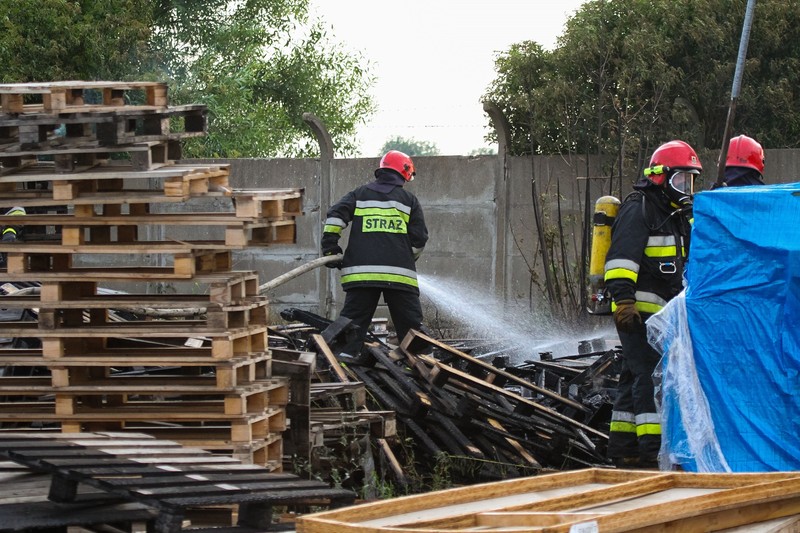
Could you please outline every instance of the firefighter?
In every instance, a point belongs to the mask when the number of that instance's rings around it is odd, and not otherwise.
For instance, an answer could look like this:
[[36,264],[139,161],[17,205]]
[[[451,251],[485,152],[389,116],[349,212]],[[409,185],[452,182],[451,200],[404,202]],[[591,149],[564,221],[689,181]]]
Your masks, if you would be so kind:
[[694,149],[684,141],[674,140],[657,147],[643,176],[633,185],[634,191],[626,197],[612,226],[611,244],[606,257],[604,281],[612,299],[612,311],[622,347],[622,363],[616,398],[612,413],[607,456],[619,467],[657,468],[661,437],[661,427],[655,404],[652,374],[661,356],[648,342],[645,321],[683,289],[682,275],[689,249],[691,211],[694,181],[703,169]]
[[[22,238],[22,227],[14,225],[4,225],[0,231],[0,239],[4,242],[11,242],[19,240]],[[26,210],[22,207],[13,207],[4,214],[7,215],[21,216],[26,215]]]
[[[14,242],[22,238],[22,226],[14,225],[5,225],[0,228],[0,241],[7,243],[8,242]],[[15,206],[6,211],[5,215],[21,216],[26,215],[26,210],[22,207]],[[7,268],[7,254],[4,252],[0,254],[0,268]]]
[[764,181],[763,174],[765,166],[764,150],[758,142],[747,136],[741,135],[731,139],[727,153],[723,184],[719,185],[715,182],[712,186],[712,190],[721,187],[730,186],[763,185]]
[[375,173],[375,180],[350,192],[328,210],[320,247],[324,256],[343,253],[338,243],[344,229],[351,225],[348,244],[342,260],[325,266],[341,269],[341,283],[346,296],[340,315],[350,319],[358,328],[356,339],[343,348],[342,353],[358,357],[365,337],[381,296],[387,305],[399,342],[410,329],[419,329],[423,319],[415,264],[429,238],[421,206],[415,195],[404,189],[404,185],[415,178],[415,167],[410,156],[392,149],[383,156]]

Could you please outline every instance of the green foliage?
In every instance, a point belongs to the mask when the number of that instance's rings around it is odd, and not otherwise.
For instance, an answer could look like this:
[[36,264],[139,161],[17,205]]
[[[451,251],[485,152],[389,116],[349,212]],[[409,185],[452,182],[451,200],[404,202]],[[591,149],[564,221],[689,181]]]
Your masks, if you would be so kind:
[[497,149],[492,147],[481,147],[469,151],[467,155],[471,156],[490,155],[497,155]]
[[339,156],[355,153],[355,129],[375,108],[367,91],[373,81],[360,56],[348,53],[328,36],[321,22],[308,20],[308,0],[84,0],[0,0],[0,57],[3,82],[56,81],[73,79],[130,80],[134,78],[169,81],[171,105],[205,103],[209,110],[209,136],[188,142],[184,154],[190,157],[307,157],[319,154],[316,139],[301,117],[306,111],[314,114],[326,124]]
[[[637,176],[643,162],[657,145],[674,138],[685,139],[697,149],[720,149],[747,0],[593,0],[584,4],[568,22],[555,50],[547,52],[533,42],[517,43],[496,58],[497,76],[484,97],[498,103],[511,121],[512,153],[592,153],[609,156],[618,174]],[[794,1],[761,0],[756,7],[733,134],[747,133],[771,148],[794,146],[800,136],[800,92],[794,90],[800,81],[800,11]]]
[[361,58],[347,53],[331,41],[320,22],[308,23],[307,0],[256,0],[243,3],[228,1],[185,0],[181,2],[161,2],[156,12],[157,28],[156,46],[175,82],[174,101],[188,103],[205,103],[210,110],[209,135],[187,143],[187,154],[196,157],[310,157],[318,154],[318,147],[308,127],[302,120],[303,113],[312,112],[324,122],[340,155],[355,153],[355,129],[373,111],[374,105],[366,91],[373,79],[361,65]]
[[355,128],[373,111],[374,105],[366,90],[373,80],[362,66],[360,57],[348,54],[331,41],[321,23],[307,21],[307,0],[257,0],[248,2],[185,0],[181,2],[162,1],[156,13],[158,28],[156,46],[174,81],[173,100],[186,103],[205,103],[209,109],[209,135],[187,143],[186,154],[195,157],[312,157],[320,152],[315,140],[302,118],[304,112],[313,113],[324,122],[332,138],[338,155],[355,153]]
[[382,155],[391,150],[398,150],[410,156],[430,156],[439,155],[440,152],[436,144],[432,142],[420,141],[413,139],[409,139],[399,136],[394,136],[387,140],[382,147],[378,155]]
[[151,0],[85,0],[80,2],[63,0],[0,0],[0,63],[3,67],[0,77],[3,83],[41,82],[77,79],[128,80],[144,74],[142,68],[147,56],[147,43],[151,30]]

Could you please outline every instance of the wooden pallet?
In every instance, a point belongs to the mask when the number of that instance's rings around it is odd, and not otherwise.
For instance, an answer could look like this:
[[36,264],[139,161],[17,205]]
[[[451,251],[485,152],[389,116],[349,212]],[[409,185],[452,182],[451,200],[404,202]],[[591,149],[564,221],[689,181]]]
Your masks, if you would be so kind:
[[800,522],[800,473],[736,474],[698,474],[667,472],[586,469],[440,491],[302,516],[297,520],[297,532],[302,533],[329,533],[401,531],[409,533],[480,531],[517,531],[559,533],[591,532],[722,531],[744,526],[749,526],[790,516],[789,529],[775,529],[771,531],[794,531]]
[[[3,328],[3,335],[22,337],[38,337],[41,341],[43,354],[48,358],[61,357],[69,353],[99,353],[115,339],[123,340],[127,338],[143,339],[186,338],[188,331],[175,325],[158,330],[143,327],[121,331],[119,327],[110,325],[104,328],[74,328],[55,330],[40,330]],[[250,354],[259,355],[268,352],[267,327],[246,327],[229,330],[213,332],[199,339],[190,337],[188,341],[199,340],[198,344],[210,345],[209,354],[220,361]],[[164,348],[169,348],[169,344],[164,344]]]
[[[259,294],[258,274],[232,271],[232,252],[246,247],[296,242],[295,216],[302,215],[302,189],[231,190],[228,165],[180,163],[180,139],[206,134],[206,107],[201,105],[168,107],[165,84],[109,82],[60,82],[56,83],[0,85],[3,112],[0,117],[0,205],[34,207],[29,216],[1,221],[23,226],[24,234],[42,237],[0,246],[8,261],[2,276],[8,284],[39,284],[39,293],[14,296],[4,289],[0,306],[29,310],[37,321],[0,322],[0,335],[24,339],[37,349],[0,350],[0,361],[9,371],[0,372],[0,396],[12,401],[0,406],[0,425],[39,425],[65,432],[100,430],[174,432],[217,453],[282,468],[283,433],[286,429],[289,388],[285,380],[274,376],[268,339],[269,301]],[[166,234],[173,226],[208,226],[213,237],[203,241],[142,240],[140,227],[157,226],[155,234]],[[102,283],[121,281],[162,284],[169,279],[171,289],[189,292],[175,295],[121,294],[99,291]],[[214,199],[221,212],[155,213],[157,204],[179,204],[201,197]],[[112,266],[109,256],[130,259],[124,266]]]
[[182,531],[187,512],[191,508],[237,506],[238,526],[265,529],[272,524],[272,506],[315,501],[332,506],[352,503],[356,495],[350,491],[331,488],[325,483],[302,479],[292,474],[274,473],[260,467],[242,464],[234,458],[215,455],[205,450],[180,447],[177,443],[155,439],[147,435],[95,434],[60,435],[38,432],[34,433],[0,433],[0,455],[31,469],[51,476],[49,500],[60,503],[67,509],[74,506],[81,487],[90,487],[158,511],[152,530],[156,533],[176,533]]
[[[212,357],[210,348],[159,347],[157,348],[110,348],[103,351],[79,353],[70,352],[59,357],[45,357],[40,349],[8,349],[0,350],[0,365],[6,369],[23,368],[27,370],[18,374],[24,376],[36,375],[47,376],[52,374],[57,382],[70,382],[72,373],[89,373],[93,375],[104,375],[103,370],[111,368],[161,368],[164,373],[171,371],[175,374],[196,376],[205,371],[208,376],[213,379],[213,386],[220,391],[248,385],[285,374],[274,374],[272,368],[272,356],[268,353],[252,353],[223,360]],[[2,384],[13,385],[17,377],[7,377],[2,380]],[[57,375],[65,372],[66,377]],[[213,367],[213,373],[207,371]]]
[[[225,239],[219,242],[226,246],[236,248],[263,246],[275,244],[291,244],[296,242],[295,220],[247,220],[225,213],[214,212],[189,214],[175,213],[163,213],[159,214],[80,217],[64,214],[28,215],[21,226],[28,227],[40,226],[57,228],[54,236],[60,236],[60,244],[66,246],[100,243],[122,242],[133,243],[139,241],[139,233],[147,226],[166,226],[172,228],[182,226],[202,226],[209,229],[209,237],[214,238],[212,232],[217,233]],[[9,220],[12,216],[0,216],[0,223],[14,224],[19,220]]]
[[[114,209],[109,206],[130,204],[139,206],[130,208],[130,213],[144,213],[149,211],[148,204],[183,201],[191,197],[215,193],[220,196],[230,195],[228,165],[179,165],[171,164],[149,169],[138,169],[129,163],[121,165],[117,162],[95,161],[80,171],[59,174],[53,166],[39,163],[0,168],[0,188],[3,192],[3,201],[10,207],[24,204],[42,206],[70,203],[87,207],[77,212],[77,216],[88,216],[88,210],[97,206],[110,215],[121,213],[121,208]],[[129,186],[144,180],[157,180],[161,185],[162,195],[158,195],[154,189],[142,190],[134,189]],[[48,183],[48,189],[29,190],[27,186]]]
[[[107,112],[130,107],[126,102],[135,93],[143,93],[144,106],[136,106],[140,109],[155,111],[161,110],[167,106],[167,84],[162,82],[77,81],[59,81],[61,82],[0,84],[0,107],[3,113],[15,114],[22,113],[71,113],[77,111]],[[102,104],[90,104],[89,92],[102,93]],[[41,103],[26,103],[25,99],[35,95],[39,96]]]
[[4,533],[16,532],[29,533],[36,531],[66,531],[70,527],[81,527],[97,531],[101,530],[110,531],[114,528],[131,532],[143,532],[147,530],[148,525],[152,526],[157,516],[157,510],[104,493],[90,487],[82,487],[74,504],[68,506],[48,500],[51,476],[47,474],[35,472],[28,468],[9,461],[1,461],[0,466],[0,527]]
[[[203,294],[174,294],[164,295],[121,293],[111,295],[99,293],[98,283],[94,281],[46,281],[40,283],[38,300],[33,296],[20,295],[18,290],[13,284],[7,283],[0,285],[0,301],[3,308],[27,308],[29,303],[37,302],[51,305],[57,302],[68,308],[94,308],[107,306],[97,304],[98,300],[107,301],[112,298],[115,303],[106,307],[110,309],[116,307],[130,310],[146,307],[149,302],[155,307],[171,309],[182,309],[205,305],[209,307],[238,306],[265,301],[264,297],[259,295],[259,277],[254,271],[227,271],[223,272],[199,274],[192,279],[193,288],[202,290]],[[131,305],[140,300],[144,305]]]
[[[0,178],[0,184],[9,185],[14,184],[76,182],[87,181],[99,184],[106,182],[116,182],[120,180],[145,180],[190,179],[204,177],[229,176],[229,164],[196,164],[182,163],[149,170],[138,170],[132,166],[130,162],[121,161],[105,161],[101,164],[78,172],[68,173],[57,172],[53,163],[39,162],[34,166],[30,166],[12,173],[7,171]],[[104,189],[99,185],[95,185],[99,190]]]
[[5,119],[0,130],[0,153],[12,155],[20,152],[58,150],[65,147],[93,144],[103,146],[129,145],[150,142],[176,141],[207,134],[207,108],[202,105],[175,106],[158,112],[126,109],[117,112],[97,113],[78,112],[58,115],[46,114],[23,114],[11,119]]
[[150,170],[171,164],[182,157],[181,147],[179,141],[152,141],[133,144],[104,146],[95,141],[65,143],[35,150],[8,150],[0,151],[0,165],[8,169],[17,169],[28,168],[38,163],[41,157],[48,156],[53,158],[55,171],[68,173],[77,172],[100,165],[109,160],[113,154],[128,159],[135,170]]
[[[47,243],[0,243],[0,253],[7,253],[7,269],[3,277],[10,281],[51,280],[65,279],[72,274],[86,275],[90,279],[97,274],[98,268],[89,266],[75,266],[73,260],[75,254],[102,255],[135,255],[148,256],[155,254],[171,258],[172,267],[150,267],[143,265],[138,268],[103,268],[101,272],[107,272],[107,279],[118,277],[129,279],[126,274],[131,271],[139,271],[145,273],[156,268],[157,273],[171,279],[190,278],[199,273],[226,272],[232,270],[232,260],[231,251],[240,248],[228,246],[221,242],[162,242],[137,242],[132,243],[121,242],[101,244],[67,245],[59,245]],[[114,275],[115,270],[122,275]]]
[[54,373],[52,377],[42,376],[16,376],[3,380],[0,386],[0,396],[11,397],[41,397],[39,404],[50,404],[57,412],[78,413],[85,407],[89,410],[101,405],[111,410],[118,409],[128,411],[138,407],[151,410],[161,408],[166,412],[182,412],[196,409],[203,412],[220,412],[233,415],[260,414],[272,409],[282,409],[288,402],[288,384],[284,378],[273,378],[219,388],[213,375],[191,376],[176,372],[168,372],[148,374],[140,371],[119,372],[106,376],[95,377],[88,369],[84,372],[74,371],[67,377]]
[[236,215],[242,217],[249,217],[273,219],[283,219],[287,217],[302,216],[302,203],[303,189],[292,189],[255,190],[239,189],[233,189],[232,194],[235,199]]
[[[93,300],[90,305],[85,302],[39,302],[25,308],[38,310],[38,330],[52,330],[85,326],[100,327],[111,325],[118,328],[123,336],[131,336],[124,333],[138,327],[150,328],[156,330],[170,329],[183,331],[186,336],[204,336],[251,326],[267,326],[269,321],[268,302],[264,300],[244,304],[223,306],[213,304],[203,309],[203,316],[195,319],[187,318],[180,320],[154,320],[143,317],[139,322],[132,319],[120,321],[116,314],[112,315],[107,312],[110,308],[117,311],[132,307],[124,302],[117,302],[107,299]],[[4,327],[26,327],[31,325],[23,323],[6,322],[0,324],[0,333]],[[144,304],[157,301],[144,299]],[[126,299],[137,306],[141,303]],[[148,310],[136,307],[144,312]]]
[[192,431],[194,435],[201,435],[208,442],[213,434],[218,444],[249,446],[262,441],[280,438],[287,425],[285,409],[273,409],[263,413],[234,416],[212,412],[178,413],[165,413],[159,409],[134,411],[110,411],[103,408],[72,414],[54,413],[51,405],[46,402],[31,401],[0,405],[0,422],[4,428],[29,427],[33,424],[65,433],[88,431],[136,431],[156,435],[163,429]]

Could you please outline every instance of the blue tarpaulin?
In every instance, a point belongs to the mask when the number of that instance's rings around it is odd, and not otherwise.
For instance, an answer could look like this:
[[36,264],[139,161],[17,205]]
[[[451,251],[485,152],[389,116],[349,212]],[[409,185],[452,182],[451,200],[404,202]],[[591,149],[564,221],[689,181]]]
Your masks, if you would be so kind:
[[800,183],[785,185],[740,187],[703,192],[695,196],[693,229],[686,290],[651,321],[663,335],[661,341],[664,357],[662,383],[663,449],[672,461],[691,471],[775,471],[800,470]]

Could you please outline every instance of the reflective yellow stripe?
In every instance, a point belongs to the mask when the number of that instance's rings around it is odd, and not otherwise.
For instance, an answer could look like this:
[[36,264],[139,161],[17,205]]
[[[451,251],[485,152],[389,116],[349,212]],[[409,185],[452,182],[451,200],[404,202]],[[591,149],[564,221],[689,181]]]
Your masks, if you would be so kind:
[[338,226],[332,225],[325,225],[323,229],[323,233],[328,233],[341,234],[342,228]]
[[403,219],[406,224],[409,220],[409,215],[395,208],[382,208],[372,207],[370,208],[356,208],[354,212],[355,216],[375,216],[392,217],[397,216]]
[[632,423],[628,422],[616,421],[612,421],[610,424],[610,432],[627,433],[637,433],[637,427]]
[[647,302],[637,301],[636,302],[635,306],[638,311],[647,313],[654,314],[663,309],[663,306],[656,304],[651,303]]
[[400,275],[380,273],[366,273],[362,274],[350,274],[342,276],[341,281],[343,284],[352,282],[375,281],[399,283],[408,285],[418,287],[418,283],[415,279]]
[[656,423],[649,423],[636,426],[636,432],[637,436],[652,435],[661,435],[661,428],[660,424]]
[[663,247],[646,247],[644,252],[647,257],[672,257],[676,256],[676,246],[665,246]]
[[[641,301],[636,301],[635,306],[638,311],[647,313],[654,314],[663,309],[662,305]],[[616,302],[612,301],[611,308],[612,312],[616,311],[617,307]]]
[[7,228],[3,230],[2,234],[4,235],[7,233],[12,233],[16,236],[17,232],[15,228],[11,227],[7,227]]
[[605,281],[616,279],[627,279],[632,280],[635,284],[638,280],[638,273],[628,269],[618,268],[607,270],[604,277]]

